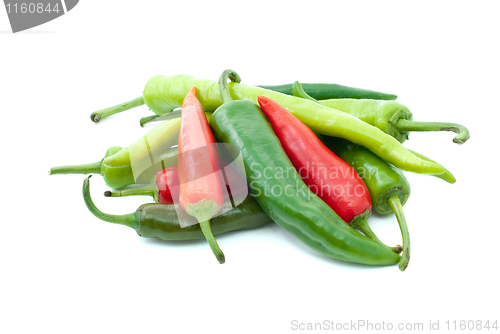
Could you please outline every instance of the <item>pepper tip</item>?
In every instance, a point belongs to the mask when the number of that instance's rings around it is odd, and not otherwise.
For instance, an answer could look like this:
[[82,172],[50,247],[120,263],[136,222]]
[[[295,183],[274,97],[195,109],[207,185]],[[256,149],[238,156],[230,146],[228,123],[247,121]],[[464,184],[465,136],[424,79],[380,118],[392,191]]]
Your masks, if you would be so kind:
[[220,264],[224,264],[225,262],[225,255],[222,253],[218,254],[217,253],[216,257],[219,263]]
[[93,122],[98,123],[101,119],[101,118],[100,114],[96,113],[92,113],[90,117]]

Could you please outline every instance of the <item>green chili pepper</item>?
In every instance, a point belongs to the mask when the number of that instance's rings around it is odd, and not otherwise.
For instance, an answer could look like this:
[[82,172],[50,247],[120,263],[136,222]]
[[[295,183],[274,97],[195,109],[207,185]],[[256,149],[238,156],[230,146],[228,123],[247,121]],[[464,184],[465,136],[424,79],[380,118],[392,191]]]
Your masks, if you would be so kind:
[[470,136],[468,129],[464,126],[456,123],[440,122],[418,122],[412,120],[413,116],[409,109],[401,103],[394,101],[384,101],[368,99],[330,99],[319,101],[324,105],[350,114],[362,120],[363,121],[376,127],[396,138],[398,141],[403,142],[407,139],[410,131],[452,131],[459,134],[453,138],[453,143],[462,144],[468,140]]
[[222,142],[234,145],[240,149],[251,193],[264,211],[279,225],[289,231],[311,248],[327,256],[345,261],[375,265],[389,265],[398,263],[400,258],[398,254],[379,244],[355,230],[345,222],[324,202],[307,188],[288,158],[262,112],[254,102],[247,100],[231,101],[226,82],[227,77],[239,82],[239,78],[235,72],[226,69],[220,77],[220,90],[224,104],[213,113],[210,124],[216,137]]
[[[163,90],[159,85],[163,76],[158,75],[150,79],[147,83],[144,89],[143,95],[130,101],[111,107],[98,110],[91,114],[91,120],[97,122],[114,114],[146,104],[157,115],[145,117],[141,121],[141,126],[160,115],[171,112],[174,108],[168,105],[164,105],[161,101],[161,96],[156,94],[162,94]],[[372,99],[393,100],[397,98],[397,95],[383,93],[374,91],[334,84],[327,84],[323,83],[315,84],[309,84],[305,83],[303,87],[307,93],[317,99],[347,98],[364,99]],[[284,84],[286,85],[268,86],[258,86],[266,89],[283,93],[283,94],[292,95],[292,84]]]
[[369,191],[372,202],[373,208],[377,213],[384,214],[389,214],[394,212],[400,227],[403,240],[402,246],[403,250],[399,268],[404,271],[409,263],[410,255],[410,240],[406,222],[402,207],[407,201],[410,194],[410,185],[400,170],[392,166],[362,146],[354,144],[346,140],[325,136],[319,137],[325,144],[329,148],[343,160],[353,167],[365,183]]
[[[334,84],[314,83],[303,83],[302,88],[307,94],[317,100],[336,99],[350,98],[353,99],[363,99],[386,100],[395,100],[398,95],[383,93],[375,91],[339,85]],[[293,95],[293,84],[286,84],[284,85],[273,85],[275,86],[259,85],[258,87],[282,93],[288,95]]]
[[[83,184],[83,197],[88,208],[93,215],[102,220],[108,222],[127,226],[133,228],[141,237],[152,238],[159,238],[165,240],[184,240],[203,239],[205,238],[198,223],[185,227],[181,227],[179,221],[174,205],[161,204],[155,203],[143,204],[133,213],[122,215],[114,215],[101,212],[95,205],[91,199],[89,187],[89,176],[85,180]],[[256,227],[272,222],[272,221],[263,211],[252,197],[248,196],[242,203],[235,208],[211,219],[211,229],[214,235]],[[231,205],[229,202],[224,205]]]
[[171,148],[177,144],[181,120],[177,118],[158,125],[129,146],[110,156],[106,156],[103,160],[89,164],[55,167],[51,168],[48,175],[59,174],[101,174],[109,187],[119,189],[132,184],[150,182],[152,176],[159,170],[177,165],[177,148]]
[[[288,110],[314,131],[321,134],[335,136],[347,139],[368,148],[385,160],[402,169],[418,173],[434,175],[442,175],[447,172],[444,167],[436,163],[421,159],[413,154],[394,138],[386,134],[379,129],[366,123],[351,115],[331,108],[319,105],[311,101],[255,87],[232,82],[228,85],[233,99],[248,99],[256,103],[258,96],[263,95],[272,99]],[[144,91],[149,93],[144,96],[146,102],[153,111],[164,110],[172,110],[182,105],[183,98],[194,85],[198,88],[199,92],[197,96],[206,112],[212,112],[222,104],[216,81],[202,79],[198,79],[185,75],[180,75],[172,77],[157,76],[152,78],[149,83],[153,88]],[[455,180],[446,180],[450,183]]]

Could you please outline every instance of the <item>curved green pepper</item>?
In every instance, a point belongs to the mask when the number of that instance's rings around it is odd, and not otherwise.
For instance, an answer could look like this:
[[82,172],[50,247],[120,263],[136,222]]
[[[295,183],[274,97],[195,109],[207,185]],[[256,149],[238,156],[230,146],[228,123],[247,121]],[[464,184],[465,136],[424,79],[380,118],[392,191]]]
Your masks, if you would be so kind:
[[[85,179],[82,190],[84,199],[87,207],[93,215],[102,220],[108,222],[127,226],[134,229],[141,237],[150,238],[159,238],[165,240],[182,240],[205,239],[199,224],[197,224],[181,228],[174,205],[161,204],[155,203],[143,204],[133,213],[122,215],[115,215],[103,213],[96,207],[91,198],[89,187],[89,176]],[[235,208],[211,219],[211,229],[214,235],[261,226],[273,221],[263,211],[252,197],[248,196],[244,201]]]
[[222,142],[234,145],[240,149],[251,193],[261,207],[276,223],[290,232],[311,248],[327,256],[344,261],[375,265],[389,265],[398,263],[400,258],[398,254],[379,244],[355,230],[345,222],[325,203],[308,189],[286,155],[273,131],[259,107],[251,101],[246,100],[230,101],[230,96],[224,87],[227,76],[238,81],[237,75],[231,71],[224,71],[220,79],[222,99],[225,103],[212,114],[210,124],[216,137]]
[[181,119],[177,118],[166,122],[161,123],[129,146],[95,163],[79,165],[54,167],[50,169],[49,175],[58,174],[91,174],[93,173],[102,175],[107,185],[112,188],[119,189],[132,184],[150,182],[152,176],[159,170],[177,165],[177,148],[171,148],[177,145]]
[[378,128],[394,137],[402,143],[407,139],[410,131],[452,131],[458,134],[452,141],[458,144],[462,144],[469,139],[470,135],[468,129],[464,126],[459,124],[446,122],[419,122],[413,121],[413,116],[409,109],[401,103],[394,101],[384,101],[369,99],[329,99],[318,101],[323,105],[348,113]]

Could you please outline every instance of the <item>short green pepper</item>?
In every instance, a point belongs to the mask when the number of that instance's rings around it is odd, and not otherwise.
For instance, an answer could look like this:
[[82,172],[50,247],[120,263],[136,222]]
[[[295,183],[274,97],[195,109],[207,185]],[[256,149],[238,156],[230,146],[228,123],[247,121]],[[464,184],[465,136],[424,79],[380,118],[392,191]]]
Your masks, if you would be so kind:
[[[108,186],[115,189],[119,189],[131,184],[144,183],[149,183],[153,175],[159,170],[177,165],[177,148],[171,148],[177,144],[181,121],[179,117],[160,124],[141,137],[129,146],[116,152],[116,146],[113,150],[109,149],[104,159],[95,163],[79,165],[54,167],[50,169],[49,175],[58,174],[101,174]],[[108,155],[113,152],[114,154]]]

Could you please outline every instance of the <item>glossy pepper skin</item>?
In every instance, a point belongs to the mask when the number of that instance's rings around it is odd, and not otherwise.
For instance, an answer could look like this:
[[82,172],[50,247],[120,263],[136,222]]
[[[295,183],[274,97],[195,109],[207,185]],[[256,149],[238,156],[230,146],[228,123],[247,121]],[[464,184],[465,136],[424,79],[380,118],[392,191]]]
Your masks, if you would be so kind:
[[[214,112],[210,120],[210,124],[217,138],[222,142],[234,145],[240,149],[252,195],[263,209],[276,223],[290,232],[311,248],[325,255],[339,260],[374,265],[391,265],[399,262],[399,255],[356,231],[345,222],[325,203],[310,191],[301,179],[283,150],[280,143],[259,107],[250,100],[231,101],[224,88],[227,77],[238,80],[237,74],[227,69],[221,76],[221,93],[226,103]],[[281,171],[288,172],[279,178],[275,173]],[[275,193],[281,189],[281,194]]]
[[[133,213],[122,215],[112,215],[101,212],[95,205],[91,199],[89,185],[90,176],[85,179],[83,186],[83,195],[85,203],[92,214],[103,221],[127,226],[136,230],[139,236],[147,238],[158,238],[171,241],[184,240],[204,239],[204,235],[201,230],[198,224],[181,228],[174,205],[151,203],[142,205]],[[273,221],[266,215],[257,203],[252,197],[248,196],[240,205],[212,219],[211,224],[213,234],[216,235],[232,231],[248,229],[264,225]]]
[[345,112],[358,118],[365,122],[378,128],[384,132],[394,137],[401,143],[407,140],[411,131],[452,131],[458,134],[452,141],[458,144],[462,144],[468,140],[470,136],[467,128],[460,124],[444,122],[419,122],[413,121],[413,116],[409,109],[404,105],[395,101],[384,101],[369,99],[329,99],[318,101],[323,105]]
[[[311,101],[255,87],[232,82],[229,86],[230,95],[233,99],[240,100],[247,99],[257,103],[257,97],[261,95],[269,97],[284,107],[316,133],[335,136],[350,140],[368,148],[385,160],[402,169],[422,174],[441,175],[447,172],[445,168],[437,163],[424,160],[416,156],[403,146],[393,137],[351,115],[316,103]],[[161,101],[155,100],[165,111],[167,106],[174,108],[181,106],[184,97],[193,85],[199,89],[198,98],[206,112],[212,112],[222,104],[217,82],[205,79],[199,79],[185,75],[177,75],[179,76],[154,78],[156,87],[161,91],[156,92],[154,96],[161,96]]]
[[[98,122],[102,119],[117,113],[137,107],[145,104],[158,115],[163,115],[170,112],[175,108],[162,102],[162,95],[164,92],[161,86],[163,76],[158,75],[151,78],[147,83],[144,89],[142,96],[127,102],[111,107],[99,110],[91,114],[91,121]],[[317,83],[306,83],[302,86],[309,95],[316,99],[348,98],[363,99],[374,99],[393,100],[397,98],[397,95],[383,93],[379,92],[335,84]],[[292,95],[292,84],[287,84],[283,85],[276,85],[258,86],[266,89],[283,93],[283,94]]]
[[107,185],[112,188],[119,189],[132,184],[148,183],[152,176],[158,171],[164,168],[177,165],[177,149],[171,147],[177,145],[181,122],[181,118],[177,118],[159,124],[126,148],[122,149],[114,154],[106,157],[102,160],[91,164],[69,166],[53,167],[49,172],[50,175],[57,174],[98,174],[102,175]]

